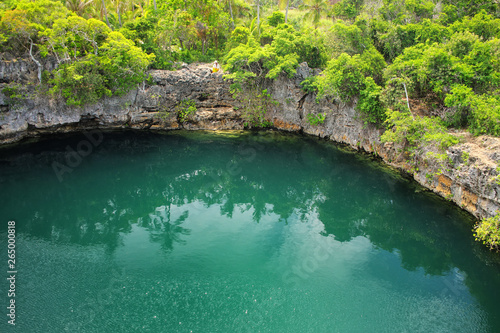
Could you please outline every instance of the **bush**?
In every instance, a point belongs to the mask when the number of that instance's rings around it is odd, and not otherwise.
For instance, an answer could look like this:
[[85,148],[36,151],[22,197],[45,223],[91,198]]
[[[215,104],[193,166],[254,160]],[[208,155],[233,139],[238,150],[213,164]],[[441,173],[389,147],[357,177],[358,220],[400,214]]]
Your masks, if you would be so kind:
[[299,62],[306,61],[311,62],[313,67],[323,65],[326,59],[325,53],[320,40],[318,41],[307,36],[301,35],[290,24],[281,24],[274,30],[271,44],[261,46],[252,35],[249,35],[246,45],[241,43],[227,53],[223,60],[225,64],[225,69],[231,73],[225,77],[234,80],[236,84],[240,84],[244,81],[251,77],[262,76],[272,79],[274,79],[284,72],[291,78],[296,72]]
[[248,39],[250,35],[250,31],[251,30],[246,27],[238,26],[231,33],[231,35],[226,45],[226,49],[229,51],[241,44],[246,44],[248,43]]
[[304,91],[307,93],[318,93],[318,87],[319,89],[318,82],[318,77],[316,76],[312,76],[305,78],[300,84],[302,87],[303,91]]
[[376,47],[371,46],[362,53],[360,58],[365,68],[365,75],[370,76],[374,79],[377,84],[382,84],[383,80],[383,72],[387,65],[382,55],[374,48]]
[[145,71],[149,65],[155,58],[154,54],[147,55],[139,48],[135,46],[133,42],[127,39],[120,32],[111,32],[106,41],[101,47],[101,52],[99,58],[99,66],[106,78],[108,86],[113,93],[119,95],[124,93],[145,79]]
[[444,150],[459,142],[458,138],[448,133],[439,118],[429,117],[413,117],[411,114],[388,110],[386,124],[388,129],[384,133],[381,138],[382,142],[405,143],[405,149],[411,153],[428,149],[432,146],[440,150]]
[[54,77],[50,82],[55,86],[50,90],[54,94],[59,93],[65,98],[68,105],[81,105],[95,102],[104,96],[109,96],[112,94],[120,95],[126,92],[145,79],[145,71],[149,64],[154,59],[154,55],[147,55],[140,49],[135,46],[133,42],[127,39],[120,32],[111,32],[108,37],[99,50],[99,55],[89,54],[86,57],[68,64],[63,64],[55,72]]
[[[320,98],[327,95],[335,96],[344,102],[349,102],[362,91],[366,88],[365,77],[372,77],[368,84],[374,83],[375,77],[380,83],[382,75],[382,72],[385,66],[385,61],[378,51],[373,46],[360,55],[349,56],[348,54],[344,53],[337,58],[331,60],[328,64],[323,77],[318,78],[319,96]],[[372,92],[374,87],[371,87]]]
[[432,98],[431,102],[436,102],[442,106],[446,93],[450,90],[452,85],[456,84],[469,83],[474,75],[473,69],[468,65],[452,55],[446,50],[444,45],[436,44],[428,45],[418,44],[405,50],[404,53],[396,58],[384,73],[386,80],[398,78],[405,78],[409,87],[408,92],[411,98]]
[[482,243],[488,246],[492,250],[498,251],[500,248],[500,214],[498,214],[493,217],[484,219],[477,224],[474,229],[474,234],[476,241],[482,241]]
[[361,112],[363,116],[363,121],[371,123],[381,123],[386,120],[386,116],[385,111],[380,100],[380,96],[382,91],[382,87],[378,86],[375,82],[372,77],[367,77],[365,80],[365,87],[360,93],[359,99],[357,105],[357,110]]
[[420,24],[416,24],[412,26],[415,32],[415,41],[423,43],[432,43],[436,42],[440,43],[445,41],[449,37],[450,33],[449,29],[443,25],[436,23],[429,19],[424,19]]
[[274,11],[267,19],[268,22],[270,26],[276,27],[280,24],[285,23],[285,15],[282,13],[278,11]]
[[323,124],[325,119],[325,114],[321,114],[315,115],[311,113],[310,113],[308,114],[307,115],[307,122],[312,125],[315,126],[320,125],[318,124]]
[[298,37],[295,41],[294,49],[299,57],[298,61],[299,63],[306,62],[310,68],[325,68],[327,61],[327,54],[323,39],[321,34],[316,30],[307,29],[301,32]]
[[343,53],[337,58],[331,60],[328,64],[323,77],[318,78],[319,84],[319,92],[318,97],[320,98],[324,96],[334,96],[339,98],[343,102],[351,102],[354,97],[358,95],[359,91],[364,89],[365,69],[364,64],[361,60],[359,54],[352,57],[345,53]]
[[462,20],[453,23],[449,28],[454,32],[461,32],[468,31],[473,33],[483,38],[485,41],[491,38],[500,38],[500,19],[494,17],[483,10],[472,17],[465,16]]
[[174,109],[177,114],[177,118],[180,123],[183,123],[187,121],[191,115],[195,114],[197,110],[195,102],[192,100],[185,99],[180,102]]
[[486,134],[500,136],[500,98],[495,95],[478,95],[473,92],[472,88],[462,85],[455,85],[444,101],[446,105],[455,109],[455,113],[450,115],[449,125],[456,126],[458,122],[462,123],[465,117],[469,126],[469,131],[475,135]]
[[403,53],[406,48],[413,46],[417,43],[417,28],[415,24],[399,25],[390,24],[387,28],[386,33],[379,32],[377,37],[379,41],[378,45],[378,49],[384,56],[385,60],[391,61],[398,56]]
[[383,0],[383,6],[379,9],[379,13],[388,21],[393,21],[399,24],[406,22],[418,22],[423,19],[432,17],[433,11],[435,6],[432,1],[410,0]]
[[335,17],[340,18],[353,19],[360,14],[364,0],[342,0],[332,5],[332,12]]
[[99,65],[97,57],[91,55],[85,59],[68,64],[62,64],[55,73],[54,79],[50,81],[55,85],[51,90],[52,94],[60,93],[68,105],[76,105],[91,104],[96,102],[104,96],[110,96],[112,93],[108,87],[106,78],[99,70]]
[[272,106],[278,104],[273,99],[266,89],[261,90],[254,84],[253,86],[242,90],[235,91],[233,95],[242,105],[242,117],[245,122],[245,127],[254,128],[263,128],[272,126],[272,123],[266,118],[267,112]]
[[327,47],[334,57],[338,57],[343,53],[350,55],[360,54],[367,48],[371,46],[371,41],[368,35],[368,31],[362,30],[358,25],[354,24],[350,25],[341,20],[337,20],[330,30],[326,38],[325,43]]

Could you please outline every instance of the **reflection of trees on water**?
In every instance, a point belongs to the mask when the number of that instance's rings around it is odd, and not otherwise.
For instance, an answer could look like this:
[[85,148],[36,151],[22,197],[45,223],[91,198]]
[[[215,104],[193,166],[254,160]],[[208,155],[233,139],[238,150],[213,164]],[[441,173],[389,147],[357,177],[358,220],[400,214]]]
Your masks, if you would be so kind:
[[191,230],[181,227],[182,223],[189,217],[189,211],[184,211],[177,219],[173,220],[171,218],[171,205],[164,206],[157,207],[154,212],[149,214],[148,217],[138,219],[138,225],[144,227],[150,231],[150,239],[154,242],[160,243],[162,250],[169,252],[173,250],[174,243],[184,244],[187,242],[181,238],[181,235],[189,235]]
[[[358,236],[367,237],[378,248],[398,253],[404,268],[412,270],[422,267],[427,274],[442,275],[458,268],[466,274],[465,283],[474,287],[470,290],[480,298],[494,291],[479,283],[488,268],[482,263],[483,252],[474,253],[470,251],[472,240],[468,233],[453,232],[454,228],[463,228],[464,219],[457,211],[423,196],[416,188],[385,169],[380,170],[378,164],[366,163],[368,158],[362,155],[345,154],[320,143],[295,136],[277,136],[273,134],[253,133],[230,139],[214,137],[199,139],[173,135],[166,139],[160,136],[132,136],[122,140],[118,137],[108,136],[103,145],[63,182],[58,184],[50,166],[43,177],[33,180],[37,187],[27,192],[4,177],[1,183],[12,188],[12,194],[0,193],[0,199],[23,225],[19,223],[18,232],[26,231],[33,235],[56,242],[86,244],[104,244],[111,254],[120,245],[122,235],[131,232],[133,223],[149,230],[151,240],[160,243],[164,251],[172,251],[176,245],[189,241],[189,231],[183,226],[195,202],[200,211],[217,204],[221,214],[232,218],[235,209],[253,209],[253,220],[257,223],[271,211],[285,221],[295,214],[304,217],[310,210],[316,210],[325,226],[325,236],[333,234],[338,241],[346,242]],[[174,206],[184,212],[172,219],[172,210]],[[32,163],[38,163],[34,154]],[[39,158],[46,160],[47,153]],[[99,161],[105,155],[105,162]]]

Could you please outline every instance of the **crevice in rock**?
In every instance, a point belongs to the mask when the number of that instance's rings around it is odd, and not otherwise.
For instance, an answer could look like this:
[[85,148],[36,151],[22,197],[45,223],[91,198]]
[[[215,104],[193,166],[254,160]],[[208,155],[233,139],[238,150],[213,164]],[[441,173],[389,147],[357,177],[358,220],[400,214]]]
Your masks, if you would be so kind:
[[310,93],[307,93],[299,100],[297,108],[299,110],[303,108],[303,103],[304,105],[305,100],[309,94]]

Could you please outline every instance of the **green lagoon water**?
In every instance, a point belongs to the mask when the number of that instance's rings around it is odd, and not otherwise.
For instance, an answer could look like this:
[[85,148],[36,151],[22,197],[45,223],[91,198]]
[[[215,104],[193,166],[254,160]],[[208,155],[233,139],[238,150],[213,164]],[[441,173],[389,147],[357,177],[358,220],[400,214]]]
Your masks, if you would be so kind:
[[[467,214],[364,155],[353,153],[317,139],[272,132],[171,132],[163,134],[125,132],[103,134],[102,143],[90,147],[82,134],[60,137],[0,149],[0,197],[1,309],[0,332],[445,332],[500,332],[500,272],[498,258],[473,241],[471,230],[473,221]],[[16,222],[16,327],[7,324],[7,221]],[[71,149],[80,149],[84,156],[80,161],[71,159]],[[53,167],[59,166],[59,178]]]

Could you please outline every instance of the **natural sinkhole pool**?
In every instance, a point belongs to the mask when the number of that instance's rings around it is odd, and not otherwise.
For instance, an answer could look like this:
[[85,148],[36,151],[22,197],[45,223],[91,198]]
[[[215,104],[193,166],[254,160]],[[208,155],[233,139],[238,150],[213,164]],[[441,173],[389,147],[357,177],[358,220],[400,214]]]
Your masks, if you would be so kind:
[[[497,257],[472,239],[472,217],[366,155],[355,153],[315,138],[272,132],[176,132],[163,133],[131,132],[110,133],[90,132],[0,148],[0,251],[2,259],[0,332],[498,332],[500,328],[500,268]],[[15,221],[15,297],[8,297],[8,221]],[[15,327],[8,323],[8,304],[15,298]]]

